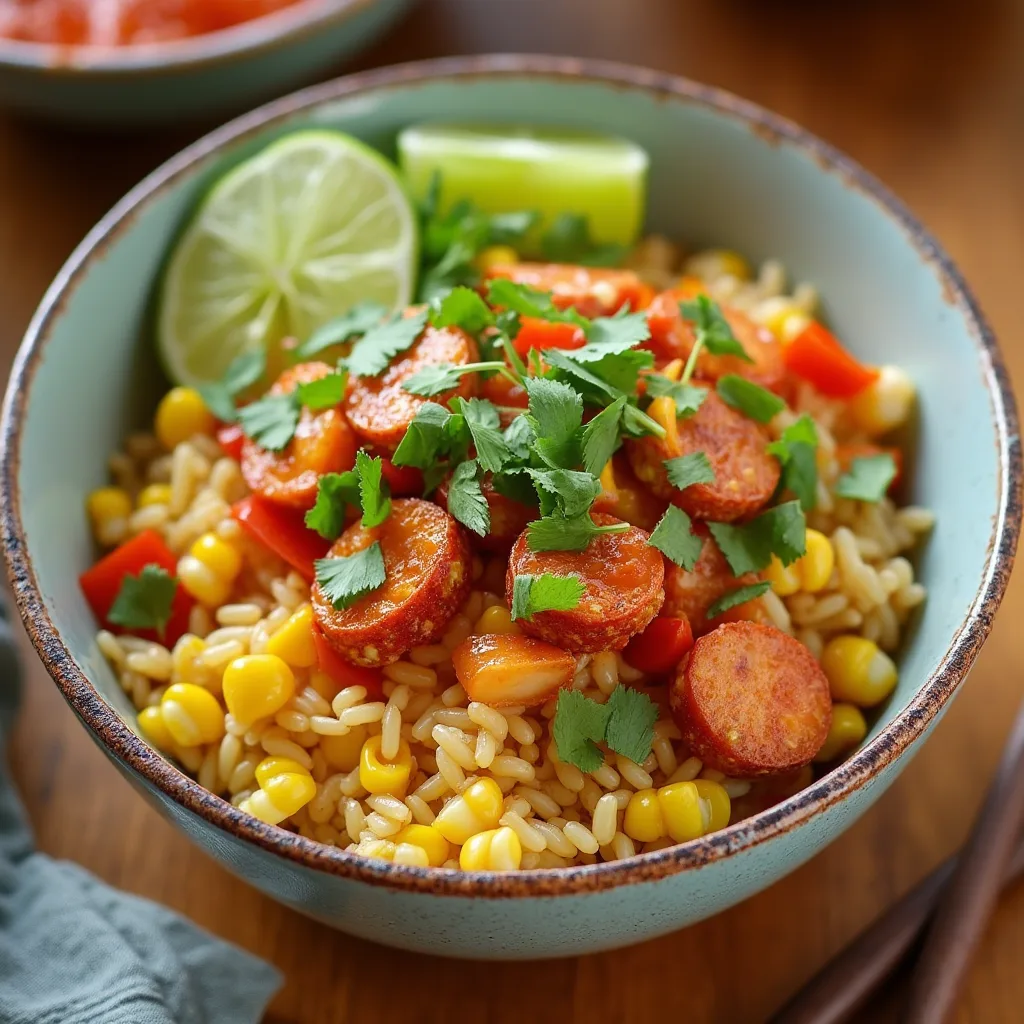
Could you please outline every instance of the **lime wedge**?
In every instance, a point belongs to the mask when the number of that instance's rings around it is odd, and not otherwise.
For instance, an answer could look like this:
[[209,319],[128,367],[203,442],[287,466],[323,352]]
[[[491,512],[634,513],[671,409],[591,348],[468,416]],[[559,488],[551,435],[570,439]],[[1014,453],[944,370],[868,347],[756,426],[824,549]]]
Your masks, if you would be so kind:
[[178,384],[197,385],[217,380],[239,354],[264,347],[272,370],[281,364],[280,341],[291,336],[303,341],[320,325],[367,299],[394,310],[409,304],[415,282],[418,246],[416,216],[394,167],[363,143],[338,131],[314,130],[290,134],[227,173],[211,190],[171,255],[163,281],[157,328],[158,349],[167,374]]
[[440,174],[442,211],[466,198],[489,214],[531,209],[542,215],[541,230],[562,213],[586,216],[593,242],[603,245],[629,245],[637,240],[645,216],[646,180],[649,161],[646,151],[628,140],[558,128],[425,124],[404,129],[398,137],[399,162],[411,194],[419,201],[427,195],[436,172]]

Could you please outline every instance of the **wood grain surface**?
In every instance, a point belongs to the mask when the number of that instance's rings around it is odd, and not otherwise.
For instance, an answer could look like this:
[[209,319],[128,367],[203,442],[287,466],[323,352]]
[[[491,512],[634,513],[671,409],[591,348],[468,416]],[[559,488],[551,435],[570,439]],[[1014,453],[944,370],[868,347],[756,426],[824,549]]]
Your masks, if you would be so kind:
[[[1020,651],[1013,625],[1024,613],[1024,587],[1019,574],[969,684],[923,751],[876,807],[813,861],[774,887],[713,920],[642,946],[602,955],[528,965],[468,964],[395,952],[337,934],[270,901],[215,866],[144,804],[96,749],[24,644],[29,667],[26,705],[13,744],[15,769],[43,850],[81,863],[109,882],[168,904],[209,929],[278,964],[288,980],[271,1007],[271,1021],[408,1023],[412,1021],[578,1022],[684,1020],[689,1024],[761,1022],[819,965],[962,840],[975,814],[1020,696]],[[564,53],[644,64],[721,85],[803,123],[859,160],[907,200],[958,260],[997,331],[1017,381],[1024,381],[1024,59],[1024,10],[1012,0],[805,0],[424,0],[390,38],[359,60],[359,67],[454,53],[508,51]],[[57,269],[89,227],[131,184],[203,129],[104,138],[21,121],[0,112],[0,361],[7,367],[34,307]],[[1024,886],[1004,896],[962,995],[957,1021],[1002,1024],[1023,1019]],[[862,1015],[864,1021],[898,1021],[898,996],[891,995]]]

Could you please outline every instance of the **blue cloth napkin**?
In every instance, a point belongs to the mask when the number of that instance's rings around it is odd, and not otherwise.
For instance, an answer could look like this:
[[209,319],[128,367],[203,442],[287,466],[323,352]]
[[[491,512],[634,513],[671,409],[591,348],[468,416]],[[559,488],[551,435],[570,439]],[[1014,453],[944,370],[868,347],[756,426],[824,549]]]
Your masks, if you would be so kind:
[[0,603],[0,1024],[242,1024],[259,1021],[282,976],[274,968],[245,952],[218,939],[161,906],[112,889],[81,868],[34,851],[30,831],[6,767],[6,745],[19,699],[20,675],[17,654],[3,607]]

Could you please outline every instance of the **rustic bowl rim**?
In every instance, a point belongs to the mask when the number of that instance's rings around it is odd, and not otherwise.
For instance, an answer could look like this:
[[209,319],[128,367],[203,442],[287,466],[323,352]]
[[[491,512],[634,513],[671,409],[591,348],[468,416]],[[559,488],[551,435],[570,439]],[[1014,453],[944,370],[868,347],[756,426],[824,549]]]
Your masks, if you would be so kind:
[[[331,875],[392,889],[448,896],[512,897],[574,895],[660,879],[738,855],[800,826],[862,787],[896,759],[927,729],[966,675],[989,631],[1010,575],[1021,522],[1021,454],[1015,400],[996,339],[955,265],[927,230],[884,185],[836,149],[782,117],[724,91],[664,73],[609,62],[545,56],[495,55],[423,61],[355,74],[294,93],[232,121],[181,151],[137,185],[97,224],[61,269],[32,319],[14,364],[0,423],[0,522],[9,576],[23,622],[47,670],[75,712],[116,759],[162,795],[237,838],[292,863]],[[712,835],[680,845],[618,861],[554,870],[473,873],[403,866],[352,854],[264,824],[209,792],[157,754],[103,700],[74,659],[49,616],[29,559],[21,516],[18,474],[21,427],[35,372],[41,364],[47,339],[71,293],[106,247],[131,225],[164,190],[217,158],[225,148],[306,110],[364,93],[443,81],[462,82],[525,77],[560,83],[588,81],[669,101],[693,104],[740,123],[770,143],[795,146],[847,186],[869,198],[904,231],[922,259],[933,265],[942,285],[944,300],[962,313],[975,344],[991,403],[999,457],[999,508],[993,522],[985,568],[969,611],[935,671],[895,719],[851,758],[786,801]]]

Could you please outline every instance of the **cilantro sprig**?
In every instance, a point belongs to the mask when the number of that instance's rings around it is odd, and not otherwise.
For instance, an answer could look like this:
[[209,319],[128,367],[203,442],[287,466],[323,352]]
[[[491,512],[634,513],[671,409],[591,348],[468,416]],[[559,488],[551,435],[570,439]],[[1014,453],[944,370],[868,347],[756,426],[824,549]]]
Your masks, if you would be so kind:
[[314,561],[315,579],[327,600],[338,610],[344,610],[384,584],[386,578],[384,557],[379,541],[374,541],[367,547],[349,556],[322,558]]
[[234,423],[237,418],[235,398],[262,378],[266,371],[266,357],[264,349],[260,348],[243,354],[232,361],[219,381],[199,385],[197,389],[207,407],[217,418],[226,423]]
[[342,360],[342,364],[350,373],[360,376],[377,376],[386,369],[394,357],[410,348],[426,328],[428,317],[426,309],[408,316],[398,313],[367,331],[353,345],[349,355]]
[[561,576],[549,573],[539,575],[523,574],[517,575],[514,580],[511,611],[512,620],[524,619],[528,620],[538,613],[546,611],[568,611],[577,607],[585,592],[585,587],[581,579],[576,575]]
[[597,744],[605,743],[609,749],[636,763],[642,763],[650,754],[658,712],[657,706],[642,691],[618,685],[605,704],[599,704],[576,690],[562,690],[559,695],[553,725],[553,733],[559,758],[587,773],[595,771],[604,763],[604,754]]
[[768,445],[768,451],[778,459],[781,465],[780,491],[788,490],[796,496],[805,512],[813,510],[817,503],[817,485],[818,477],[816,457],[818,442],[817,431],[813,420],[806,413],[784,430],[780,439]]
[[851,464],[850,470],[837,481],[835,488],[836,495],[846,498],[877,504],[886,494],[898,471],[895,460],[890,452],[883,452],[876,455],[855,458]]
[[588,266],[618,266],[628,252],[624,246],[612,244],[598,244],[592,239],[588,218],[582,215],[573,213],[562,213],[555,218],[542,236],[541,249],[545,259],[552,262],[567,263]]
[[761,571],[769,565],[773,553],[785,565],[789,565],[806,552],[806,521],[799,502],[794,500],[770,508],[748,522],[740,524],[708,522],[708,527],[735,575]]
[[771,585],[770,581],[759,581],[759,582],[740,587],[728,592],[711,604],[707,611],[707,619],[712,619],[733,608],[759,597],[770,589]]
[[127,629],[155,629],[162,638],[173,609],[173,603],[179,580],[159,565],[151,563],[145,565],[137,575],[125,575],[115,599],[106,616],[109,622]]
[[768,422],[785,407],[785,401],[770,391],[743,377],[736,374],[725,374],[716,382],[716,389],[720,397],[729,405],[737,409],[749,418],[763,424]]
[[691,520],[686,512],[674,505],[670,505],[650,535],[648,543],[660,551],[675,564],[687,571],[693,570],[700,556],[703,544],[702,539],[693,533]]
[[303,405],[314,411],[319,411],[338,404],[343,399],[347,377],[346,373],[342,371],[328,374],[316,380],[301,383],[291,392],[284,394],[268,394],[238,410],[237,419],[245,434],[259,446],[269,451],[278,452],[287,447],[295,434]]
[[344,527],[346,511],[348,507],[360,507],[360,485],[358,476],[353,469],[342,473],[326,473],[319,478],[317,495],[314,505],[306,513],[304,519],[305,525],[327,540],[333,541],[340,535]]
[[333,318],[322,325],[293,351],[293,356],[296,362],[308,360],[329,348],[348,342],[354,338],[365,334],[381,323],[388,314],[388,309],[379,303],[371,301],[365,301],[355,305],[343,315]]

